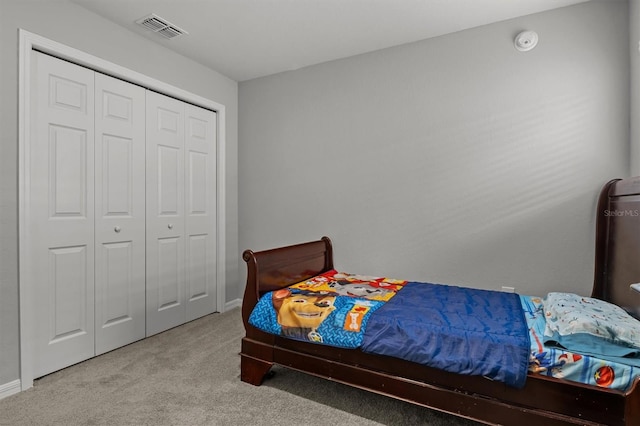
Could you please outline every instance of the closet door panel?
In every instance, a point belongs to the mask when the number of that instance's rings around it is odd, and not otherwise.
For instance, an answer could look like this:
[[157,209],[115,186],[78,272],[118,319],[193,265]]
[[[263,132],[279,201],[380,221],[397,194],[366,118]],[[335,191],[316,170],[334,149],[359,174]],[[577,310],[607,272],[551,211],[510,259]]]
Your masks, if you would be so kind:
[[180,273],[182,269],[180,263],[182,256],[181,238],[177,237],[159,238],[157,244],[158,285],[157,306],[159,311],[177,307],[181,304],[182,296]]
[[94,163],[94,72],[35,51],[32,55],[33,72],[32,83],[33,126],[28,161],[29,260],[35,305],[33,367],[34,377],[39,377],[86,359],[94,355]]
[[96,74],[96,109],[95,113],[96,139],[95,164],[96,186],[96,292],[95,297],[96,319],[96,354],[101,354],[145,337],[145,163],[146,159],[145,140],[145,89],[101,74]]
[[146,216],[147,244],[146,264],[147,268],[147,336],[172,328],[185,322],[185,271],[184,204],[184,104],[172,98],[152,92],[147,92],[147,212]]
[[216,125],[216,113],[190,105],[185,105],[185,185],[186,273],[187,307],[186,312],[188,321],[214,312],[216,308],[216,206],[216,173],[215,164],[217,132]]

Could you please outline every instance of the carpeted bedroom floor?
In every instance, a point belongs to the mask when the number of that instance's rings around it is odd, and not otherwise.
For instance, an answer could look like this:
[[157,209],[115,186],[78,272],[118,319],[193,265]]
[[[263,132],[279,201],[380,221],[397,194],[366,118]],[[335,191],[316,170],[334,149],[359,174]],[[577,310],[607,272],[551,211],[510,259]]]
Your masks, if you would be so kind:
[[76,365],[37,380],[31,389],[0,400],[0,425],[28,425],[319,425],[433,425],[470,426],[476,423],[282,368],[273,368],[276,374],[259,387],[246,384],[239,380],[240,342],[244,332],[239,308],[222,314],[213,314]]

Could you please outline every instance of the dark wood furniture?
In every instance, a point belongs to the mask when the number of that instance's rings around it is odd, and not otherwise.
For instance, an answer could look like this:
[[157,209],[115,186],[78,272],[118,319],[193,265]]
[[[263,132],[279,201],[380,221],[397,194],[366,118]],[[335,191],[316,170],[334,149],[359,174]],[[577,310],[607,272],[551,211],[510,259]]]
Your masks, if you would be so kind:
[[[516,389],[481,377],[453,374],[398,359],[367,354],[355,349],[342,349],[292,340],[262,332],[248,324],[248,318],[259,297],[266,292],[285,287],[333,268],[332,244],[328,237],[321,240],[257,252],[245,251],[243,257],[248,267],[247,283],[242,306],[242,315],[246,331],[241,350],[241,381],[260,386],[271,367],[275,364],[409,402],[489,424],[516,425],[563,425],[568,424],[591,425],[640,425],[640,387],[638,378],[627,392],[622,392],[529,373],[524,389]],[[609,181],[601,191],[597,211],[595,271],[592,295],[617,304],[640,315],[640,293],[630,289],[630,284],[640,282],[640,178]]]

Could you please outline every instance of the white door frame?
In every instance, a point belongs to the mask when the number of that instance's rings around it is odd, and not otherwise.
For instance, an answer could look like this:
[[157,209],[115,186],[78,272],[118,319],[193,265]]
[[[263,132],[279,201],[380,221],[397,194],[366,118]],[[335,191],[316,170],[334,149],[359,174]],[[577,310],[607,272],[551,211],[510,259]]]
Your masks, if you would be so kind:
[[21,389],[25,390],[33,386],[34,375],[32,365],[35,308],[31,273],[31,263],[28,255],[30,248],[28,247],[30,234],[29,224],[30,214],[28,202],[30,185],[29,178],[31,123],[31,51],[37,50],[130,82],[204,108],[216,111],[217,119],[216,182],[216,203],[217,227],[216,259],[217,269],[216,282],[217,312],[224,312],[225,302],[225,220],[225,106],[136,72],[22,29],[19,29],[19,119],[18,140],[19,198],[18,202],[19,216],[19,286],[20,308],[20,365]]

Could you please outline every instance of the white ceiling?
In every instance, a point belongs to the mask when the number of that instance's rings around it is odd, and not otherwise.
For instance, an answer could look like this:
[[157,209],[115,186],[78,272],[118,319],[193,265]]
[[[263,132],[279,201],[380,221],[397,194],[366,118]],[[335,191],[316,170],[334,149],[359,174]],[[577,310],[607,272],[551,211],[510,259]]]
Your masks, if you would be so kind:
[[[420,40],[508,19],[583,2],[589,0],[70,0],[77,4],[223,74],[237,81],[241,81]],[[170,40],[136,25],[135,21],[153,13],[190,33]]]

